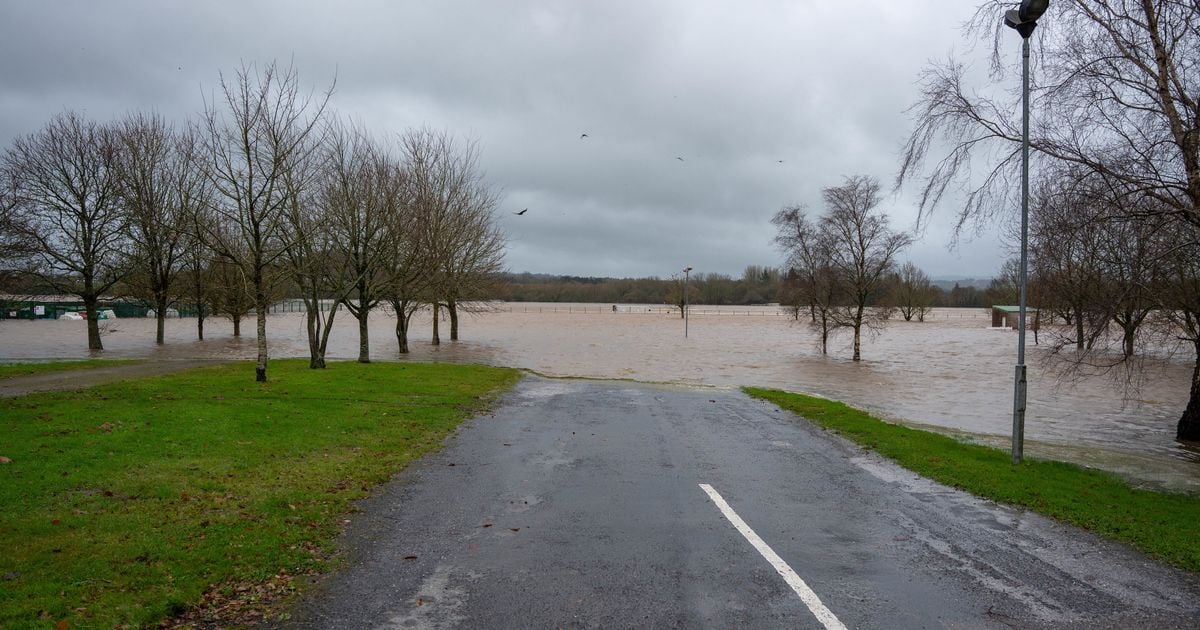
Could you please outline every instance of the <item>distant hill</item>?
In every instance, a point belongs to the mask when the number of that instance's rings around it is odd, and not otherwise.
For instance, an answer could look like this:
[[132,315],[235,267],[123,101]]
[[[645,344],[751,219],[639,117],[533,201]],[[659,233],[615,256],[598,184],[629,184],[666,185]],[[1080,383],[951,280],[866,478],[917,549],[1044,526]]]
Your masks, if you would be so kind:
[[980,289],[987,289],[992,279],[993,278],[977,278],[958,276],[939,276],[931,279],[932,284],[946,291],[950,291],[957,284],[961,287],[972,287]]

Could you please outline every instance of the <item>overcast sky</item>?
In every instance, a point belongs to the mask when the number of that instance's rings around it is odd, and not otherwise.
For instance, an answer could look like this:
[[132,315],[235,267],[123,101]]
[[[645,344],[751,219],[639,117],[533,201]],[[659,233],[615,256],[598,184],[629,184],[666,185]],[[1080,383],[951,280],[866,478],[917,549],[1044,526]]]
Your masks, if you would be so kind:
[[[975,3],[942,0],[632,1],[506,1],[250,2],[246,1],[128,2],[86,0],[0,3],[0,143],[34,131],[56,112],[72,108],[104,122],[132,110],[156,110],[177,121],[197,114],[218,83],[219,72],[231,73],[242,63],[293,60],[305,84],[318,90],[337,80],[332,106],[386,139],[413,125],[444,128],[478,141],[488,181],[503,191],[502,221],[511,240],[506,262],[510,270],[593,276],[668,276],[682,268],[739,275],[746,265],[779,265],[770,218],[783,205],[799,202],[820,210],[820,190],[856,173],[878,177],[890,192],[902,143],[913,123],[905,111],[916,99],[915,81],[928,60],[971,50],[959,31]],[[940,207],[927,231],[905,255],[934,276],[992,276],[1007,253],[994,230],[949,250],[955,206]],[[897,229],[912,229],[916,216],[911,189],[882,203]],[[985,66],[984,50],[963,57]]]

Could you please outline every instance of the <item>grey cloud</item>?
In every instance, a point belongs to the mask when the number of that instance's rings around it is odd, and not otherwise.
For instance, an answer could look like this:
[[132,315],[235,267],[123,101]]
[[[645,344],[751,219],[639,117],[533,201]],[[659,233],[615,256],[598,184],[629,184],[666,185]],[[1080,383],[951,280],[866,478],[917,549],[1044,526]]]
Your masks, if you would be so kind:
[[[178,120],[196,113],[217,87],[220,71],[231,72],[240,62],[294,61],[304,81],[319,91],[338,78],[332,106],[387,138],[411,126],[444,127],[478,140],[489,180],[505,191],[505,208],[531,207],[528,216],[503,218],[512,238],[507,264],[515,271],[627,276],[668,275],[681,266],[736,275],[748,264],[779,264],[768,219],[783,204],[800,202],[820,210],[820,188],[840,183],[842,176],[864,172],[889,183],[895,172],[898,146],[910,127],[904,111],[916,98],[915,81],[926,59],[942,57],[961,40],[956,26],[973,10],[969,3],[857,1],[849,2],[488,2],[484,1],[416,2],[87,2],[5,3],[0,9],[0,143],[35,130],[54,112],[73,107],[103,121],[133,109],[153,108]],[[957,252],[947,252],[953,207],[941,210],[910,255],[932,274],[988,275],[1004,256],[993,230]],[[885,202],[897,227],[911,227],[915,219],[910,190]]]

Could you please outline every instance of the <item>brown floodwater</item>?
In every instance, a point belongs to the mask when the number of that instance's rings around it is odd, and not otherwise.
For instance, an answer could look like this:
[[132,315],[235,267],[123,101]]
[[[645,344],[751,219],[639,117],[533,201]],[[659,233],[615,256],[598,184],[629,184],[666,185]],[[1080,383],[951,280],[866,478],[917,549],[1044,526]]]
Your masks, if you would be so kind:
[[[519,367],[552,376],[625,379],[723,387],[753,385],[807,392],[844,401],[900,422],[933,427],[1003,446],[1011,430],[1012,385],[1017,333],[988,329],[990,318],[982,309],[939,309],[924,323],[893,320],[882,333],[864,338],[861,363],[850,361],[851,337],[845,333],[832,339],[829,356],[821,356],[810,329],[771,307],[693,307],[686,340],[682,318],[660,306],[612,305],[524,304],[500,304],[491,312],[462,316],[460,342],[448,342],[449,322],[442,323],[442,345],[431,345],[429,313],[415,320],[407,360],[470,362]],[[1121,472],[1152,485],[1200,492],[1200,454],[1174,441],[1175,423],[1186,402],[1191,367],[1185,358],[1149,361],[1141,388],[1131,396],[1108,376],[1064,382],[1042,364],[1046,348],[1034,346],[1029,338],[1030,383],[1026,430],[1029,454],[1055,457]],[[153,319],[121,319],[104,321],[104,356],[158,358],[252,358],[255,354],[253,319],[243,322],[243,338],[234,338],[228,320],[211,319],[206,322],[206,341],[195,342],[195,319],[168,319],[166,345],[155,347]],[[0,359],[80,358],[88,356],[84,321],[6,321],[0,324]],[[280,312],[267,321],[271,357],[307,357],[303,315]],[[382,312],[372,315],[370,340],[373,360],[398,359],[393,317]],[[356,322],[340,312],[327,351],[330,358],[356,358],[358,349]]]

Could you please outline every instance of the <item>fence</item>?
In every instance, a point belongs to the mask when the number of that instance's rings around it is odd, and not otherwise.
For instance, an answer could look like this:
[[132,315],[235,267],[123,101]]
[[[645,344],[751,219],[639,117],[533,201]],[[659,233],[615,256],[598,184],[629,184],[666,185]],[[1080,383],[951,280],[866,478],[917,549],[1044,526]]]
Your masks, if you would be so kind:
[[[524,305],[517,303],[509,303],[493,307],[484,311],[508,313],[527,313],[596,314],[605,313],[628,314],[679,314],[679,308],[666,306],[614,305],[610,306],[568,305]],[[741,308],[737,307],[709,308],[693,306],[689,308],[689,316],[748,316],[791,317],[792,313],[785,307],[777,307]],[[936,319],[944,320],[955,319],[990,319],[990,313],[975,309],[955,309],[959,312],[930,312],[925,315],[925,320]],[[892,319],[903,319],[896,312]]]

